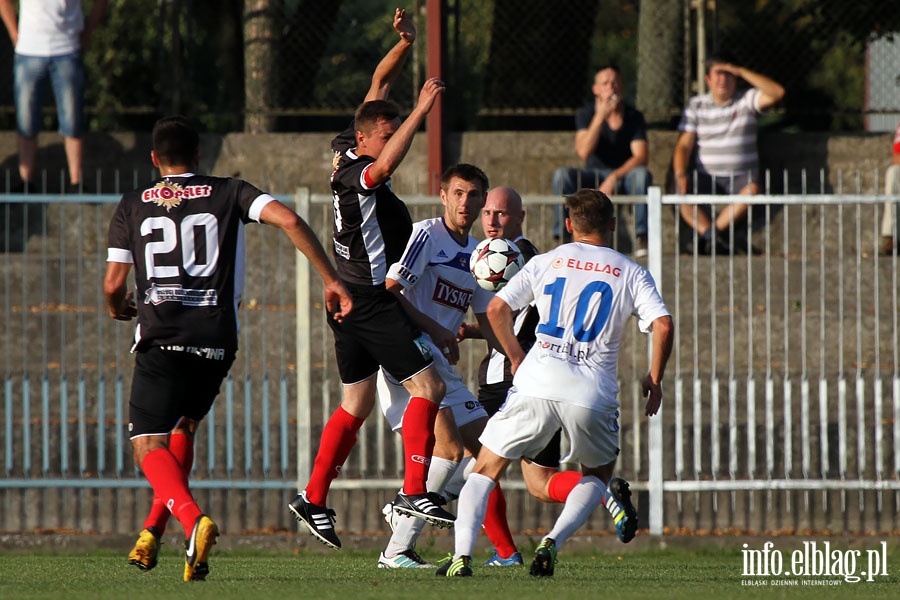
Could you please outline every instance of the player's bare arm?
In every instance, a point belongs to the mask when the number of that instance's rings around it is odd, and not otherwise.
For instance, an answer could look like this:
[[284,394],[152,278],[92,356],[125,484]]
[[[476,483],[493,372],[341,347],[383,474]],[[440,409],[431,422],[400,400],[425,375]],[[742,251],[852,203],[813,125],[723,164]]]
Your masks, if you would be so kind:
[[127,280],[132,264],[113,262],[108,262],[104,283],[104,294],[109,311],[110,317],[117,320],[128,321],[135,317],[137,313],[133,297],[133,293],[127,290]]
[[687,166],[696,141],[696,132],[683,132],[679,137],[677,141],[673,156],[673,170],[676,183],[676,192],[679,194],[686,194],[688,181],[687,174]]
[[325,306],[338,323],[352,311],[352,298],[341,282],[333,266],[320,242],[306,222],[289,208],[276,200],[268,203],[262,210],[260,216],[260,221],[281,228],[293,244],[310,262],[324,282]]
[[459,360],[459,350],[455,332],[451,332],[439,324],[433,319],[419,310],[401,293],[403,289],[402,285],[389,277],[385,281],[385,288],[397,297],[412,320],[421,330],[428,334],[432,341],[443,353],[451,365],[457,364]]
[[[477,320],[477,329],[479,337],[487,341],[489,347],[498,351],[505,355],[505,352],[500,342],[494,332],[486,313],[476,313],[475,316]],[[515,313],[513,313],[513,322],[515,319]]]
[[368,168],[367,177],[375,185],[379,185],[388,179],[400,164],[411,146],[416,132],[423,122],[432,108],[438,96],[444,92],[445,86],[443,82],[436,78],[430,78],[424,83],[416,106],[407,118],[387,142],[376,161]]
[[674,328],[672,319],[669,315],[655,319],[651,324],[652,340],[652,350],[651,367],[649,372],[642,382],[643,395],[647,400],[645,408],[645,415],[652,416],[658,413],[663,397],[661,384],[672,347],[674,334]]
[[514,333],[514,313],[511,308],[504,300],[495,296],[488,305],[487,316],[492,331],[504,354],[509,358],[511,365],[511,372],[514,374],[525,357],[525,353]]
[[753,87],[760,90],[761,94],[759,100],[759,110],[763,111],[769,108],[781,100],[785,94],[784,87],[772,79],[766,76],[741,66],[730,64],[720,66],[737,77],[743,79]]
[[386,100],[392,86],[396,81],[407,60],[411,48],[416,38],[416,29],[412,20],[406,13],[405,9],[398,9],[394,12],[393,27],[401,38],[382,59],[376,67],[369,90],[365,98],[366,102],[373,100]]
[[0,15],[9,34],[13,47],[17,44],[18,36],[18,16],[12,0],[0,0]]
[[457,333],[457,342],[460,342],[466,339],[484,339],[481,333],[479,323],[469,323],[463,322],[460,327]]

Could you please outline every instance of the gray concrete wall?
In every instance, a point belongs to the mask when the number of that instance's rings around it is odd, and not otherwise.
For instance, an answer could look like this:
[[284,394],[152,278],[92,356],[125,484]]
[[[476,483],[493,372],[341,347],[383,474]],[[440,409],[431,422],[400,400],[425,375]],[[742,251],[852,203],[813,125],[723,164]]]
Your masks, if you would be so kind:
[[[225,135],[206,135],[202,137],[201,170],[212,174],[239,176],[277,193],[290,193],[299,186],[308,186],[315,192],[326,193],[332,158],[329,146],[333,133],[292,133],[257,135],[233,133]],[[819,172],[824,170],[830,192],[838,187],[838,173],[843,173],[845,184],[860,172],[863,191],[871,192],[875,173],[881,173],[890,164],[891,134],[762,133],[759,141],[762,167],[774,170],[774,192],[784,191],[782,170],[791,170],[789,191],[801,191],[800,169],[807,169],[812,191],[818,192]],[[470,162],[483,167],[494,185],[511,185],[528,194],[549,194],[552,171],[559,166],[580,164],[573,145],[574,134],[570,132],[522,132],[501,131],[450,134],[446,160]],[[150,138],[147,133],[88,134],[84,162],[85,179],[96,189],[98,180],[102,191],[114,191],[116,170],[120,173],[119,189],[130,188],[136,170],[140,181],[145,181],[151,170],[149,158]],[[394,177],[395,187],[401,194],[427,193],[427,153],[425,133],[419,133],[406,159]],[[46,171],[47,191],[59,190],[60,173],[65,167],[62,139],[54,133],[44,133],[39,140],[39,169]],[[666,182],[673,149],[678,133],[671,131],[650,131],[651,171],[657,184]],[[3,131],[0,135],[0,189],[7,171],[15,172],[17,163],[15,133]]]

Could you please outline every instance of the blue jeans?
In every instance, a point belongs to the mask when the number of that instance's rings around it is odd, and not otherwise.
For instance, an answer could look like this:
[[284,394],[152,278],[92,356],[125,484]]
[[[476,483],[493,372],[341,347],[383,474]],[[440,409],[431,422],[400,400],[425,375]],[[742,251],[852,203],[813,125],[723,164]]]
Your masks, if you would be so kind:
[[84,71],[81,54],[75,53],[53,57],[38,57],[15,54],[14,67],[15,96],[18,133],[25,137],[34,138],[40,132],[42,118],[41,109],[49,78],[56,100],[60,135],[67,137],[79,137],[83,129]]
[[[569,195],[582,188],[598,188],[613,169],[584,169],[572,167],[559,167],[554,172],[552,182],[553,194],[559,196]],[[646,167],[638,166],[629,171],[624,178],[617,181],[616,194],[635,195],[646,195],[649,187],[652,183],[652,176]],[[648,227],[647,222],[647,207],[645,203],[635,204],[635,236],[646,236]],[[555,221],[553,229],[553,238],[559,238],[564,228],[564,204],[555,208]]]

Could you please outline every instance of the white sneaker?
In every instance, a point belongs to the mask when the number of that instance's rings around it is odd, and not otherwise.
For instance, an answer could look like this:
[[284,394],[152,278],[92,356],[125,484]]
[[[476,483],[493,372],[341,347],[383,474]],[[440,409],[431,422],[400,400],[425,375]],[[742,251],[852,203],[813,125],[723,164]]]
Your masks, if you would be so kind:
[[388,568],[392,569],[407,568],[435,568],[436,565],[426,562],[416,553],[414,549],[409,549],[391,558],[387,558],[383,552],[379,553],[378,568]]

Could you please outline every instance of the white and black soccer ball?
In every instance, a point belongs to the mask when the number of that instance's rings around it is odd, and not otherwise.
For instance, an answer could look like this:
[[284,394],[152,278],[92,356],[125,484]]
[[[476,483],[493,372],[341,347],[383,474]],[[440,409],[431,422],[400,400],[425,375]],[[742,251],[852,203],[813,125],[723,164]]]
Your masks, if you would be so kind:
[[517,246],[512,242],[503,238],[487,238],[478,244],[470,257],[470,270],[479,286],[489,291],[496,292],[503,288],[506,284],[524,265],[524,260]]

